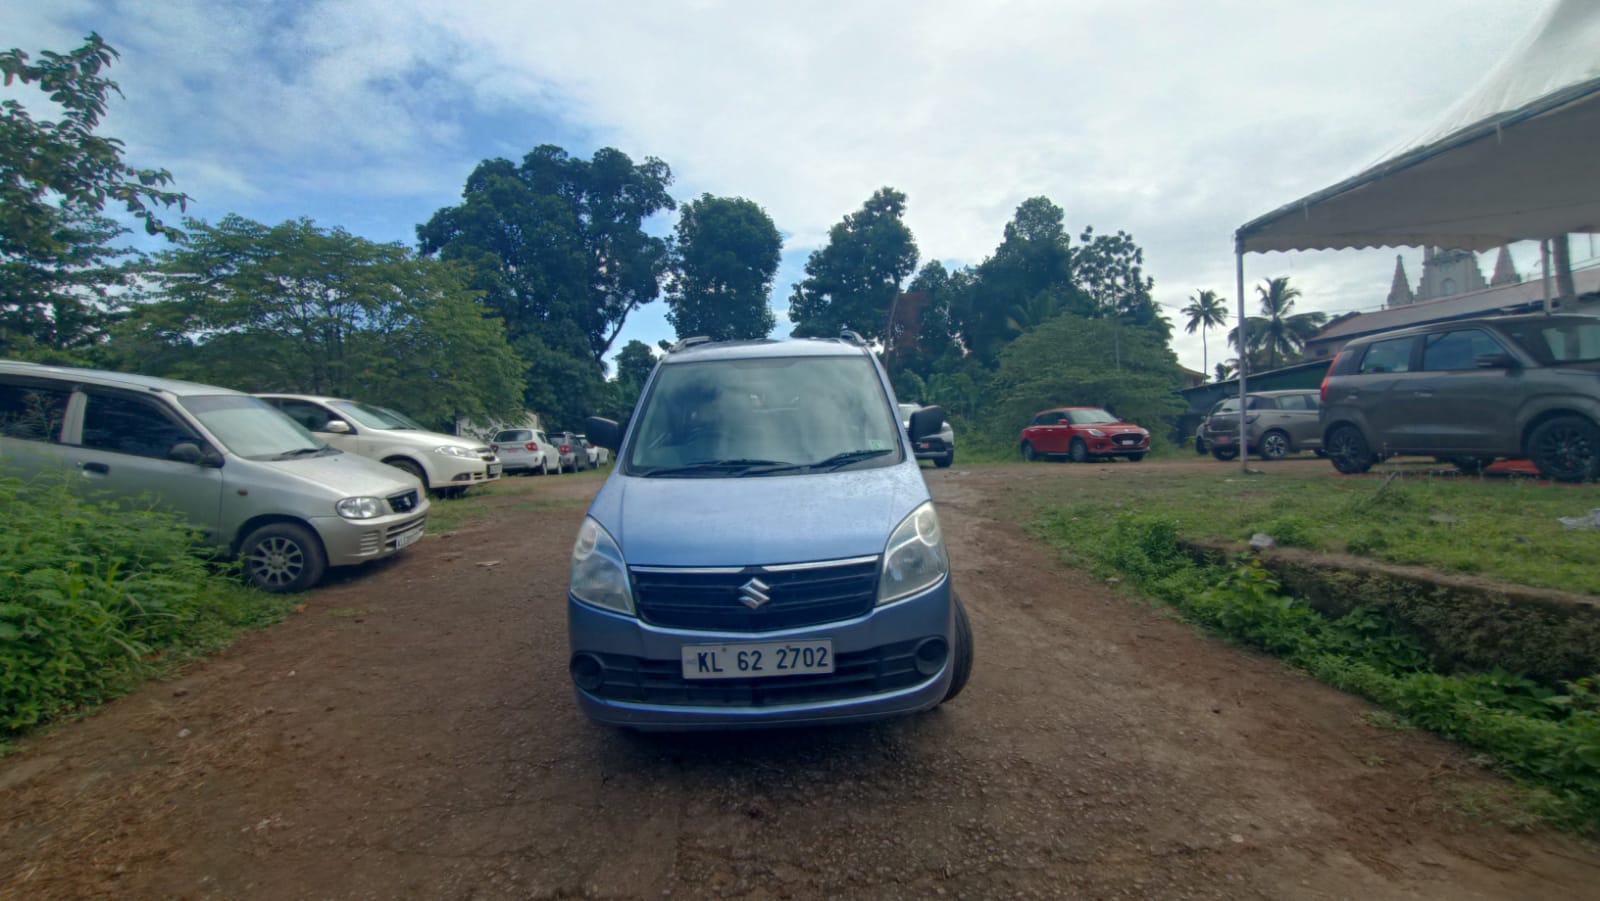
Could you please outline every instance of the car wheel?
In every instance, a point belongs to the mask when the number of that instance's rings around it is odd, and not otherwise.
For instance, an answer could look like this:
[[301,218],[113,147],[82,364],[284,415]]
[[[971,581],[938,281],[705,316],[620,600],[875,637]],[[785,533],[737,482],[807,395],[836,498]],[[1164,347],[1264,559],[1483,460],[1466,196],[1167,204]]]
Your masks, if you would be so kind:
[[1025,441],[1021,443],[1020,450],[1022,459],[1026,462],[1035,462],[1039,457],[1034,447],[1030,442]]
[[1464,474],[1473,475],[1481,473],[1484,468],[1493,463],[1495,458],[1491,457],[1480,457],[1462,456],[1460,457],[1451,457],[1444,461],[1454,465],[1457,470]]
[[1201,435],[1197,434],[1195,437],[1194,445],[1196,454],[1203,456],[1208,452],[1204,441]]
[[1223,462],[1234,460],[1238,455],[1238,451],[1236,447],[1228,447],[1214,446],[1212,449],[1212,456],[1216,459]]
[[955,630],[952,654],[952,678],[946,694],[940,703],[952,700],[961,692],[969,680],[974,660],[974,639],[967,613],[959,597],[952,591],[951,597],[955,612]]
[[942,456],[934,460],[936,467],[941,468],[947,468],[953,464],[954,454],[953,450]]
[[1286,434],[1277,430],[1266,432],[1260,439],[1258,453],[1263,460],[1275,461],[1284,459],[1290,453],[1290,443]]
[[294,523],[281,522],[268,524],[252,531],[240,544],[240,558],[246,579],[257,588],[274,593],[300,592],[311,587],[320,581],[326,569],[326,558],[321,543],[309,529]]
[[1534,429],[1528,440],[1528,455],[1543,476],[1554,481],[1579,482],[1595,478],[1600,472],[1600,429],[1587,420],[1577,416],[1561,416],[1546,421]]
[[1347,474],[1357,474],[1365,472],[1376,462],[1376,457],[1358,428],[1350,425],[1342,425],[1337,427],[1329,434],[1325,444],[1329,457],[1337,471]]
[[1145,453],[1131,453],[1126,455],[1127,460],[1131,462],[1138,462],[1145,458]]
[[387,464],[406,472],[418,480],[421,484],[424,490],[428,489],[429,485],[425,472],[416,464],[409,460],[403,459],[385,460]]
[[1069,448],[1069,455],[1071,460],[1076,463],[1088,462],[1089,456],[1086,443],[1080,439],[1074,439]]
[[541,476],[547,476],[549,473],[548,465],[547,461],[541,459],[541,462],[537,471],[537,474]]

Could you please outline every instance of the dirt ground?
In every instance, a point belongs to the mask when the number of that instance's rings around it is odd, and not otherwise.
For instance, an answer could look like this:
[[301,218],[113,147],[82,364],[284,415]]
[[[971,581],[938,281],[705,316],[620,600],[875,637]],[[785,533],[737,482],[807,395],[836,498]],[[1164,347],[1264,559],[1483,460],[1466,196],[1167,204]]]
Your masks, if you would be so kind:
[[602,473],[521,479],[477,500],[496,512],[449,535],[432,535],[395,561],[346,576],[305,596],[305,609],[173,681],[150,685],[85,719],[42,733],[0,764],[0,897],[363,898],[691,897],[1600,898],[1600,855],[1594,845],[1550,832],[1516,830],[1479,810],[1503,794],[1503,784],[1455,747],[1422,733],[1375,727],[1362,717],[1370,707],[1260,656],[1215,642],[1057,561],[995,512],[1038,479],[1133,478],[1157,468],[1215,463],[1146,463],[927,470],[978,641],[976,673],[963,696],[930,714],[862,726],[696,736],[643,736],[590,724],[576,711],[567,674],[563,595],[571,540]]

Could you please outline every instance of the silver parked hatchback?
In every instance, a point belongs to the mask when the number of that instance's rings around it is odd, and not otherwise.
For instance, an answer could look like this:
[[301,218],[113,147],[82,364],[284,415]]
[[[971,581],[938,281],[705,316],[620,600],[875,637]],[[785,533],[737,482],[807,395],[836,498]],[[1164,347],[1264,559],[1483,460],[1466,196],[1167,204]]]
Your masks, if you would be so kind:
[[[1247,395],[1244,420],[1249,449],[1265,460],[1278,460],[1301,450],[1321,451],[1322,437],[1319,421],[1319,400],[1317,391],[1308,389],[1253,392]],[[1233,460],[1239,455],[1239,402],[1237,397],[1231,397],[1217,403],[1203,423],[1199,435],[1206,448],[1217,460]]]

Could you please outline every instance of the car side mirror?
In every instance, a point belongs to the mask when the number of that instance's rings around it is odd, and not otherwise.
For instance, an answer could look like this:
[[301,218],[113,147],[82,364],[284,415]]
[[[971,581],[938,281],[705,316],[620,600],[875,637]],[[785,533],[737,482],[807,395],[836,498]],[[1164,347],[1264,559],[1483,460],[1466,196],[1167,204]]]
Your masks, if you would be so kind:
[[585,422],[585,429],[590,441],[597,445],[614,451],[618,449],[622,435],[622,428],[614,421],[600,417],[588,417]]
[[176,443],[169,451],[168,459],[178,462],[211,467],[220,467],[223,461],[221,455],[207,448],[203,448],[195,442],[184,441]]
[[935,405],[920,409],[911,415],[910,420],[909,437],[914,440],[937,434],[940,430],[945,418],[945,412],[941,406]]
[[1475,357],[1475,364],[1476,368],[1495,369],[1512,369],[1517,367],[1517,361],[1508,353],[1492,353],[1480,354]]
[[336,434],[349,434],[353,431],[349,424],[342,420],[334,419],[327,422],[320,431]]

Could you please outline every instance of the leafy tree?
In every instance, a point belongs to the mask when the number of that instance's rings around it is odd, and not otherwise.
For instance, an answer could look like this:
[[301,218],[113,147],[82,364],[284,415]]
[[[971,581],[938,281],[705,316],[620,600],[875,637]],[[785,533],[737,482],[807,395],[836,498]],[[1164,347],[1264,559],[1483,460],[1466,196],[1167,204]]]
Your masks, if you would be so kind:
[[885,186],[874,193],[857,212],[850,214],[830,229],[828,244],[810,255],[805,267],[806,278],[793,286],[789,314],[796,336],[834,335],[841,326],[851,328],[870,340],[886,339],[888,311],[904,280],[915,270],[918,254],[913,235],[903,221],[906,199],[905,194]]
[[764,209],[746,198],[721,198],[706,194],[684,206],[676,230],[676,241],[672,257],[675,277],[667,294],[668,318],[679,338],[702,335],[718,340],[767,338],[776,323],[767,301],[779,263],[782,242],[777,228]]
[[255,391],[275,390],[346,396],[395,407],[439,428],[463,415],[483,422],[521,411],[524,364],[507,344],[503,326],[477,303],[459,266],[414,257],[403,245],[373,243],[338,229],[322,230],[305,218],[270,227],[232,214],[214,225],[191,219],[189,244],[159,254],[160,299],[134,308],[105,351],[110,364]]
[[952,314],[967,348],[991,365],[1006,342],[1065,309],[1085,314],[1090,311],[1089,301],[1073,283],[1073,253],[1061,208],[1041,195],[1023,201],[1005,227],[1001,244],[970,276],[970,282],[952,302]]
[[647,380],[655,365],[657,358],[648,345],[635,339],[628,342],[616,358],[616,373],[618,381],[629,383],[641,388]]
[[1225,301],[1214,291],[1204,288],[1191,298],[1189,305],[1182,310],[1183,314],[1189,317],[1185,327],[1186,333],[1193,334],[1198,328],[1202,335],[1203,357],[1202,371],[1209,369],[1206,333],[1211,327],[1220,327],[1226,324],[1229,315]]
[[1184,405],[1174,391],[1181,383],[1176,356],[1158,331],[1145,328],[1121,328],[1120,370],[1113,367],[1113,335],[1119,328],[1113,319],[1094,319],[1064,312],[1016,339],[1005,348],[989,387],[988,408],[992,413],[987,423],[991,435],[1009,442],[1036,411],[1053,406],[1076,404],[1110,406],[1121,416],[1156,431],[1161,423],[1182,412]]
[[66,55],[44,50],[35,64],[18,48],[0,53],[0,68],[5,84],[35,85],[62,114],[58,120],[35,121],[17,99],[0,102],[0,354],[15,355],[79,350],[101,341],[108,311],[117,304],[117,292],[137,275],[138,254],[112,243],[130,230],[102,214],[108,201],[140,221],[148,233],[178,240],[182,232],[157,218],[155,207],[186,207],[187,195],[165,189],[173,180],[166,169],[138,169],[123,162],[123,142],[96,134],[109,94],[121,94],[117,84],[100,74],[119,54],[92,32],[82,46]]
[[1113,369],[1121,367],[1122,323],[1158,332],[1164,342],[1170,340],[1171,328],[1152,298],[1153,280],[1142,273],[1143,251],[1126,232],[1120,230],[1113,235],[1095,235],[1091,226],[1080,235],[1081,245],[1073,255],[1074,275],[1078,288],[1092,300],[1089,316],[1110,319],[1112,324]]
[[[1279,367],[1281,357],[1288,362],[1303,352],[1306,339],[1327,322],[1327,314],[1320,312],[1293,314],[1294,302],[1302,295],[1298,288],[1290,286],[1288,277],[1278,277],[1266,280],[1257,290],[1261,303],[1261,317],[1248,317],[1244,325],[1245,347],[1252,370],[1260,363],[1269,370]],[[1236,347],[1240,346],[1240,328],[1230,331],[1229,339]]]
[[666,163],[652,157],[638,164],[616,148],[602,148],[588,161],[572,158],[560,147],[542,144],[525,156],[520,166],[504,159],[485,160],[468,176],[460,205],[442,208],[416,230],[422,254],[464,263],[471,271],[471,286],[482,293],[484,302],[503,318],[512,343],[532,334],[553,351],[585,354],[599,365],[634,309],[657,298],[669,262],[667,241],[644,232],[644,222],[658,212],[676,208],[667,191],[672,175]]

